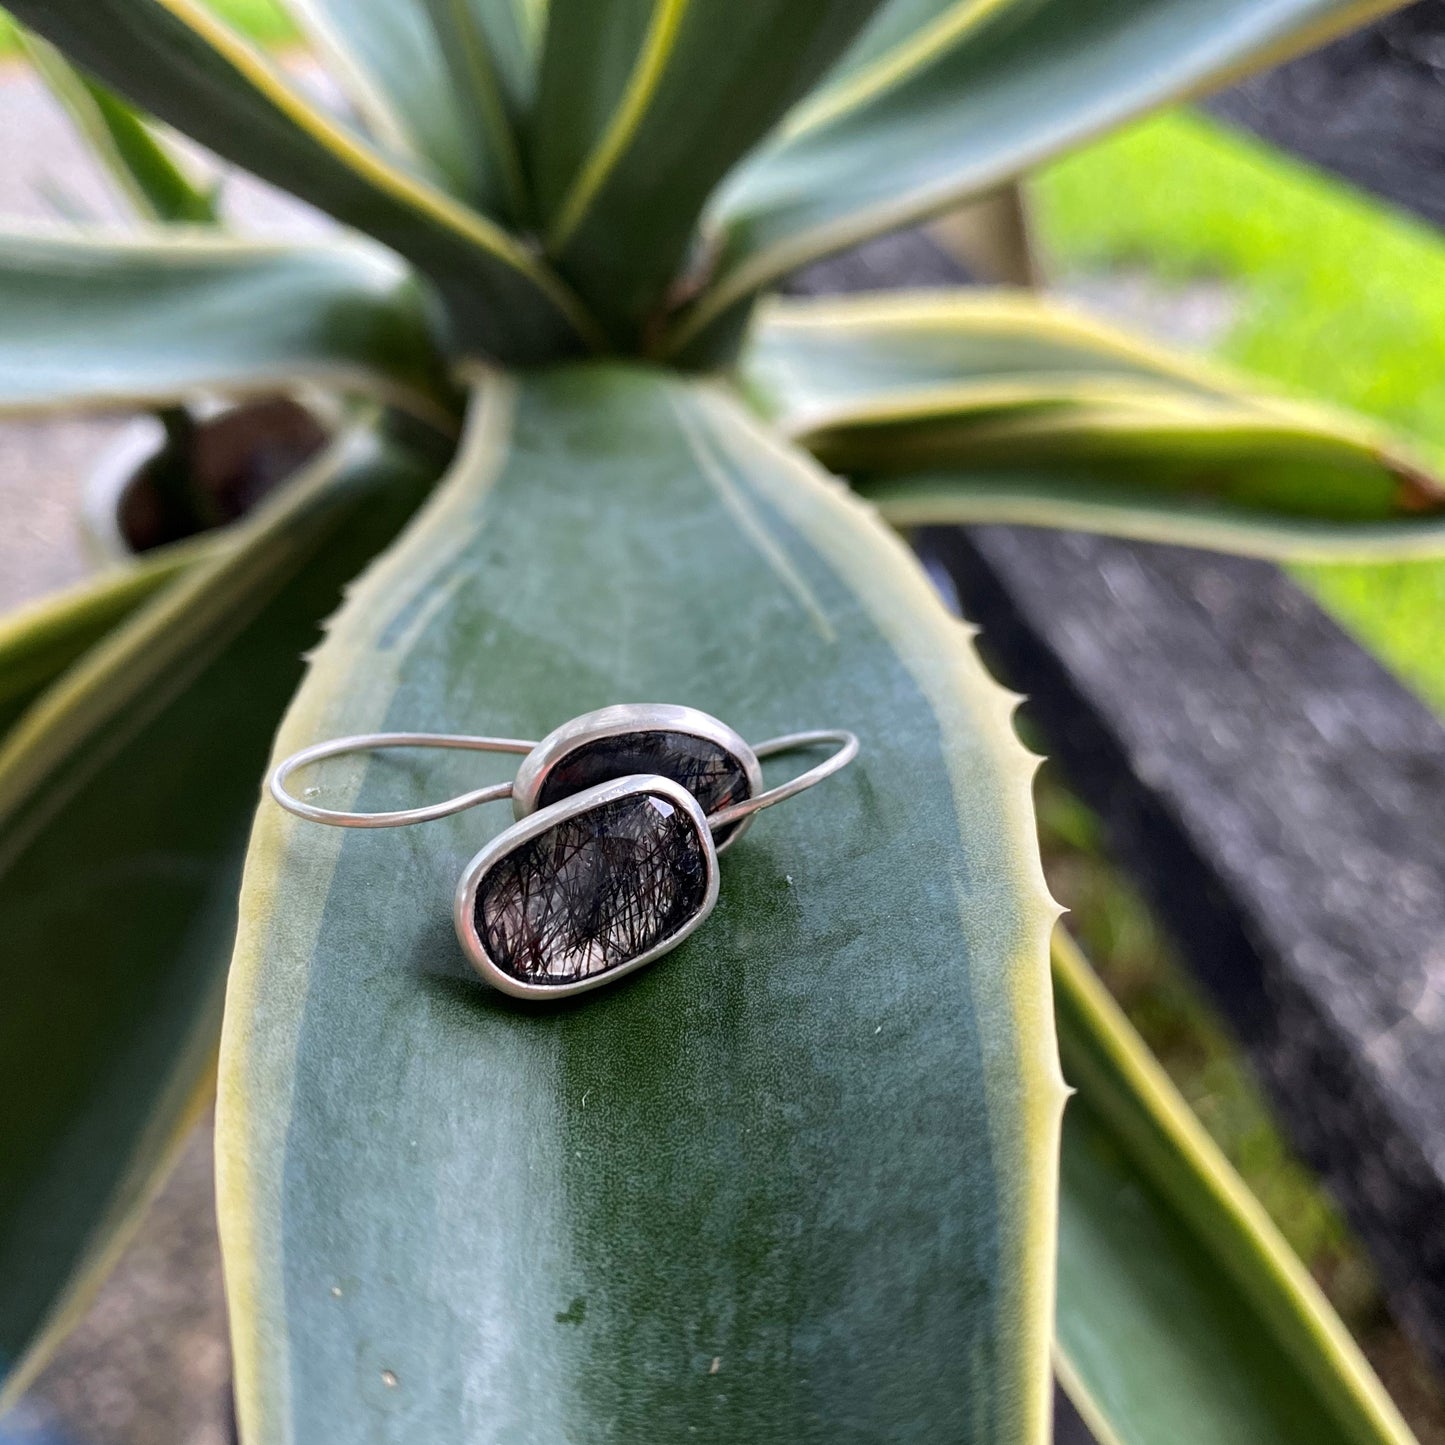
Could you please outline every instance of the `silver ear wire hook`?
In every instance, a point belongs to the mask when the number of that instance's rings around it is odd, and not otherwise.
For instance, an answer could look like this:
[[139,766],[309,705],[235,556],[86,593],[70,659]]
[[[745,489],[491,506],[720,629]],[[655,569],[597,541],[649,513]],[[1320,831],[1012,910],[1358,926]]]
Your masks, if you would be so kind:
[[[271,795],[283,808],[307,820],[333,826],[361,828],[397,827],[438,820],[489,802],[510,798],[514,787],[511,782],[490,785],[432,804],[410,809],[380,812],[358,812],[330,809],[305,802],[288,791],[285,784],[296,770],[334,757],[395,748],[433,748],[530,755],[538,745],[532,741],[496,737],[398,732],[360,735],[330,740],[296,752],[275,768],[268,782]],[[785,783],[712,813],[707,820],[711,831],[717,832],[806,790],[847,766],[859,753],[859,739],[847,730],[817,730],[790,734],[765,741],[752,750],[758,759],[835,743],[839,749],[828,759]]]
[[759,759],[835,743],[839,749],[823,762],[782,784],[750,798],[712,813],[708,818],[709,827],[715,832],[768,807],[801,793],[839,771],[856,758],[860,745],[856,735],[846,730],[817,730],[791,734],[768,740],[755,746],[754,753]]
[[393,748],[433,748],[517,754],[526,754],[536,746],[532,741],[492,737],[398,732],[350,736],[319,743],[297,752],[278,765],[269,779],[269,791],[276,802],[292,813],[313,822],[355,828],[380,828],[410,825],[444,818],[487,802],[510,798],[512,782],[491,785],[433,804],[410,809],[367,813],[328,809],[304,802],[287,791],[285,784],[292,774],[302,767],[339,756]]

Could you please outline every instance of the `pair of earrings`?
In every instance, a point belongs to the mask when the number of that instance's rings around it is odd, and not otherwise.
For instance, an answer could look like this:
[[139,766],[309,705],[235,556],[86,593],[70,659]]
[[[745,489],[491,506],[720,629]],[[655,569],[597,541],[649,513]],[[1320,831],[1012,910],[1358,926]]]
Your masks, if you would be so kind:
[[[704,712],[674,705],[618,705],[589,713],[563,724],[539,742],[465,735],[393,733],[340,738],[308,747],[281,762],[270,778],[270,793],[281,806],[305,819],[335,826],[378,828],[425,822],[510,797],[516,822],[486,845],[465,868],[454,896],[454,922],[461,947],[484,980],[507,994],[530,998],[558,998],[607,984],[669,952],[703,923],[717,901],[719,853],[745,833],[755,813],[815,785],[852,761],[860,749],[857,737],[845,730],[800,731],[750,747],[736,731]],[[343,812],[312,805],[292,795],[285,785],[296,769],[340,755],[411,746],[526,754],[514,779],[419,808],[380,813]],[[825,761],[772,789],[763,790],[760,759],[830,744],[836,749]]]

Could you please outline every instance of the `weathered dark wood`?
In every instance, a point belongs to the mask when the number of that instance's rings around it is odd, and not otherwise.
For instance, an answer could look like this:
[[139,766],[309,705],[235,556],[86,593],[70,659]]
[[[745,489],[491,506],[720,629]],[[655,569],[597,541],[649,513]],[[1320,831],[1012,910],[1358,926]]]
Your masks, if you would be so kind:
[[[1165,925],[1237,1029],[1296,1145],[1321,1173],[1375,1259],[1396,1316],[1445,1369],[1445,727],[1275,567],[1218,555],[1039,530],[993,527],[925,533],[919,543],[945,566],[1007,680],[1031,696],[1030,711],[1074,786],[1104,817],[1117,856],[1136,874]],[[793,290],[810,293],[903,285],[956,285],[962,274],[926,237],[917,232],[883,239],[796,277]]]
[[1295,1144],[1320,1172],[1375,1258],[1396,1314],[1437,1361],[1445,1360],[1445,728],[1278,570],[1258,562],[1074,534],[992,528],[927,533],[919,543],[946,566],[1001,672],[1031,698],[1027,708],[1071,782],[1104,819],[1111,843],[1246,1046]]
[[1422,0],[1320,49],[1247,80],[1206,102],[1208,111],[1439,225],[1445,224],[1445,0]]
[[1054,1393],[1053,1445],[1094,1445],[1094,1438],[1062,1389],[1056,1386]]

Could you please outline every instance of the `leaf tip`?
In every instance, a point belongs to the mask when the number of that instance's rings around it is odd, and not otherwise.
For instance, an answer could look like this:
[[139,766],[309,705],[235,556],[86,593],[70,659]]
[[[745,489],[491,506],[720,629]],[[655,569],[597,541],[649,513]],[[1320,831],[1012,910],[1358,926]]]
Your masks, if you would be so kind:
[[1416,515],[1436,514],[1445,511],[1445,488],[1435,474],[1422,464],[1397,452],[1381,456],[1382,464],[1397,482],[1395,505],[1400,511]]

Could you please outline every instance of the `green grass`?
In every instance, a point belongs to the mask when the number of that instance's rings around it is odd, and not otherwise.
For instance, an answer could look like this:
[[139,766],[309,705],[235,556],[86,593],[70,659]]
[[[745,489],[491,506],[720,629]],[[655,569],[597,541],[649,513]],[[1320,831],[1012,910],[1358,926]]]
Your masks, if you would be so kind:
[[[278,0],[212,0],[211,8],[240,31],[261,44],[272,45],[288,43],[298,38],[296,28]],[[14,23],[0,11],[0,57],[15,53]]]
[[[1151,120],[1048,169],[1033,186],[1042,243],[1057,272],[1139,266],[1164,279],[1221,278],[1239,298],[1238,319],[1217,354],[1301,394],[1329,399],[1388,420],[1422,440],[1426,454],[1445,466],[1445,243],[1432,230],[1198,116],[1178,112]],[[1297,575],[1359,637],[1441,711],[1445,711],[1445,566],[1445,562],[1300,568]]]

